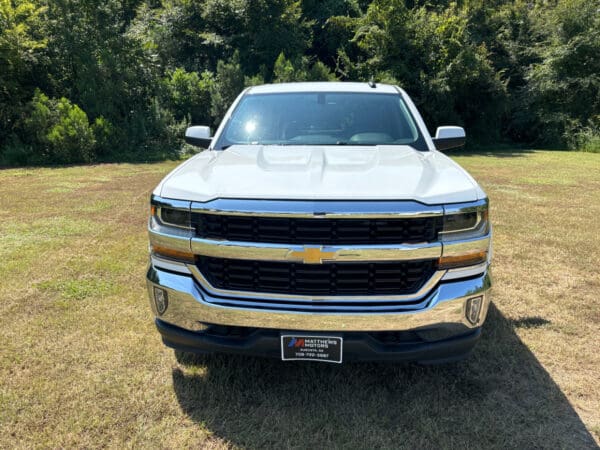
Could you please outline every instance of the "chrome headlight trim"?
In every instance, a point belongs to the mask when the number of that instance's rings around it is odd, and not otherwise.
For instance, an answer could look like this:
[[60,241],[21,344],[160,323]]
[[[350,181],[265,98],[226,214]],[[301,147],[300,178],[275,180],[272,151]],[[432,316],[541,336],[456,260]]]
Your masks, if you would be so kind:
[[[172,227],[190,230],[192,228],[191,223],[191,214],[189,209],[179,209],[162,207],[158,207],[156,214],[157,219],[162,223],[160,224],[170,227]],[[164,217],[171,212],[180,212],[184,213],[184,222],[186,222],[186,225],[182,225],[181,222],[177,223],[173,221],[169,221],[169,219]],[[185,213],[188,213],[186,218]]]
[[[192,230],[191,219],[191,202],[178,200],[160,198],[152,194],[150,203],[152,211],[151,218],[151,227],[153,224],[155,229],[162,227],[166,228],[165,232],[170,228],[175,228],[185,230]],[[183,213],[185,224],[171,222],[167,219],[165,219],[165,213],[169,211],[174,211]]]
[[190,252],[190,242],[193,235],[193,230],[190,223],[190,227],[185,227],[163,222],[161,215],[162,208],[167,208],[189,212],[190,208],[190,202],[175,200],[161,198],[153,195],[151,198],[151,211],[148,223],[148,230],[151,253],[153,248],[161,247],[181,252]]
[[475,223],[471,226],[466,228],[450,230],[443,229],[439,234],[441,242],[448,242],[460,240],[469,240],[487,235],[490,231],[488,212],[489,205],[489,201],[486,197],[485,199],[470,203],[452,204],[444,206],[444,227],[446,227],[446,218],[454,216],[472,214],[476,214],[476,218]]

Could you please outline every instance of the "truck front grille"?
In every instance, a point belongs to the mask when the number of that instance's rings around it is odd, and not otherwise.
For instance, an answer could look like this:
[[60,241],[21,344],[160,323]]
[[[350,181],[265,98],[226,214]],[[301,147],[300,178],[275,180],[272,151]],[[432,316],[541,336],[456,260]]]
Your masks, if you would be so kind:
[[213,287],[225,290],[317,296],[360,295],[402,295],[415,293],[430,279],[436,269],[437,260],[382,262],[357,262],[310,264],[230,259],[199,256],[197,260],[197,267],[205,278]]
[[328,245],[395,244],[432,242],[436,240],[443,224],[441,217],[348,219],[266,217],[196,213],[192,213],[192,221],[197,237],[209,239],[262,243],[311,244]]

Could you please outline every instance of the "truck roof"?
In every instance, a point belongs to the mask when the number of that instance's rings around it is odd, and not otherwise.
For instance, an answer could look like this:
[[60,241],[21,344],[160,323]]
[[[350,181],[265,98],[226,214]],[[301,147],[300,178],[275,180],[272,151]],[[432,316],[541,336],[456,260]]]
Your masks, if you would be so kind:
[[250,87],[246,94],[264,94],[279,93],[302,92],[343,92],[362,93],[397,94],[398,90],[395,86],[384,84],[377,84],[372,88],[369,83],[365,82],[299,82],[295,83],[286,83],[268,84]]

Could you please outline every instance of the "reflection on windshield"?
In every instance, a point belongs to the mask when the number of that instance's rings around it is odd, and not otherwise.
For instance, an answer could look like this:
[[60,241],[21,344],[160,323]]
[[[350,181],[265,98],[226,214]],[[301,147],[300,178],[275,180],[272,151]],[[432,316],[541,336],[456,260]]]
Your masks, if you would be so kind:
[[248,120],[250,121],[247,121],[244,127],[245,131],[250,135],[256,131],[256,122],[252,120]]
[[276,94],[248,94],[240,101],[214,148],[221,149],[237,144],[290,145],[409,145],[419,140],[419,132],[400,95],[391,94],[339,93],[280,93]]

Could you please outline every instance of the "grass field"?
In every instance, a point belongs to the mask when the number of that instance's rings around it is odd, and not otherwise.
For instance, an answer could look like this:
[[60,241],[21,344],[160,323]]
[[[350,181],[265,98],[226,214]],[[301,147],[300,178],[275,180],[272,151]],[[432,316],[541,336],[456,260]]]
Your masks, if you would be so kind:
[[332,365],[283,363],[270,360],[215,356],[203,358],[177,354],[162,345],[152,323],[144,281],[147,258],[146,216],[149,192],[176,163],[0,170],[0,340],[0,448],[64,447],[159,448],[191,447],[310,448],[558,448],[598,448],[600,428],[600,154],[520,151],[455,157],[482,183],[491,200],[495,237],[493,302],[482,340],[469,360],[455,365],[432,367],[407,365],[359,364]]

